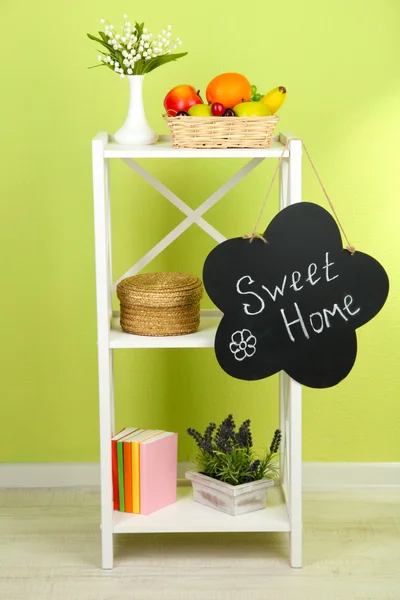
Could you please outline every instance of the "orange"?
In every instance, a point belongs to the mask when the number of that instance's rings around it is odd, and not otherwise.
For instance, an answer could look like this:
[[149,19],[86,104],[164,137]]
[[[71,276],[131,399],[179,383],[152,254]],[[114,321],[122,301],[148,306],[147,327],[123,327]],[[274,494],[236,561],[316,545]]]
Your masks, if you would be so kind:
[[244,100],[245,101],[250,101],[251,97],[251,86],[247,78],[240,74],[236,73],[224,73],[214,78],[208,85],[206,92],[206,98],[209,103],[219,102],[223,104],[225,108],[232,108]]

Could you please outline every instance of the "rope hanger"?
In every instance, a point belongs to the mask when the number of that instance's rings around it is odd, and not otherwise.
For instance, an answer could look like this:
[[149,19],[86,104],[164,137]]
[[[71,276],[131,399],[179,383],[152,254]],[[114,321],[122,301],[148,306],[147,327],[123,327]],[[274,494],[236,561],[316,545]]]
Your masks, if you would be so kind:
[[246,235],[242,237],[245,239],[249,239],[251,243],[255,238],[260,239],[265,243],[269,243],[261,234],[257,233],[257,229],[264,212],[269,195],[278,172],[281,166],[285,151],[287,150],[291,141],[300,141],[318,181],[329,204],[339,226],[347,243],[346,249],[353,255],[356,251],[349,241],[332,202],[324,186],[310,155],[303,141],[297,138],[289,138],[284,147],[268,189],[262,206],[251,235]]

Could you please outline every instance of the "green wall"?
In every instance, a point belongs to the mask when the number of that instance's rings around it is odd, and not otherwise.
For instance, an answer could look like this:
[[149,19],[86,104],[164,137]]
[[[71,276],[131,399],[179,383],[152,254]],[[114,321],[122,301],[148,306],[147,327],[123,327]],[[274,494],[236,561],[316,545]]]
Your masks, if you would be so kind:
[[[351,375],[337,387],[326,391],[304,390],[304,461],[400,461],[400,404],[399,333],[400,237],[399,166],[400,112],[399,49],[400,3],[394,1],[342,0],[331,2],[286,0],[280,3],[210,2],[176,5],[155,0],[144,9],[120,1],[18,2],[4,1],[0,5],[2,27],[0,176],[2,281],[1,346],[0,461],[98,461],[98,430],[94,258],[91,169],[91,139],[99,130],[115,131],[123,122],[127,104],[127,83],[106,69],[86,70],[97,58],[96,45],[86,38],[86,32],[95,32],[102,16],[118,26],[125,11],[132,20],[144,20],[155,33],[170,22],[190,55],[145,77],[145,102],[149,121],[161,134],[167,130],[161,116],[163,95],[176,84],[189,83],[204,90],[209,80],[220,72],[234,70],[243,73],[263,91],[284,84],[289,91],[278,128],[304,138],[354,245],[381,261],[391,277],[391,293],[383,312],[359,333],[359,355]],[[202,427],[233,412],[238,419],[252,418],[257,445],[266,444],[277,423],[277,378],[249,384],[231,379],[218,368],[212,350],[117,351],[116,357],[117,424],[172,429],[180,432],[180,459],[188,460],[193,449],[184,432],[187,426]],[[183,218],[178,211],[121,163],[112,166],[113,201],[114,272],[117,277]],[[175,161],[147,163],[147,168],[194,208],[241,165],[242,161]],[[229,237],[250,232],[267,189],[273,166],[263,164],[208,213],[211,223]],[[186,270],[200,275],[205,256],[214,242],[194,226],[150,267],[154,270]],[[304,160],[304,199],[325,205],[322,193]],[[276,188],[263,220],[265,226],[277,209]]]

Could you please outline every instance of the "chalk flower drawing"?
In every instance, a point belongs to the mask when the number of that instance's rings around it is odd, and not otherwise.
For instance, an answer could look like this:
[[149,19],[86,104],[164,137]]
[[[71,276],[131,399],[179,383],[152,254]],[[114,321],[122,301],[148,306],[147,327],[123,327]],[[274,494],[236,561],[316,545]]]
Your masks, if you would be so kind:
[[230,350],[234,355],[235,359],[239,361],[243,361],[246,357],[249,358],[255,354],[256,350],[256,344],[257,340],[250,330],[246,329],[241,330],[243,331],[237,331],[232,334],[231,338],[231,342],[229,345]]

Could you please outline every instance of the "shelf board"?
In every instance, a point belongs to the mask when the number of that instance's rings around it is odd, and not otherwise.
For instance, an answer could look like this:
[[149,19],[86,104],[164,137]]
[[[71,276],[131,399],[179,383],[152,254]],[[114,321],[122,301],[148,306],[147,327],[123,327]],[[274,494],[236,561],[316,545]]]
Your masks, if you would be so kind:
[[[161,135],[157,143],[150,145],[123,145],[110,141],[105,145],[104,152],[105,158],[207,158],[278,158],[281,156],[284,146],[279,140],[279,136],[275,137],[270,148],[260,149],[248,149],[244,148],[224,149],[193,149],[173,148],[170,136]],[[289,156],[289,150],[286,151],[284,156]]]
[[216,330],[221,318],[221,313],[216,310],[203,310],[201,313],[200,327],[196,333],[179,336],[163,336],[159,337],[153,336],[143,336],[126,333],[122,331],[119,322],[119,313],[115,314],[112,320],[112,326],[110,334],[110,348],[195,348],[209,348],[214,346],[214,342]]
[[119,533],[206,532],[249,532],[254,531],[285,532],[290,531],[290,522],[280,487],[273,488],[268,491],[266,509],[238,516],[232,516],[193,501],[191,486],[178,487],[177,502],[147,516],[113,511],[113,533]]

